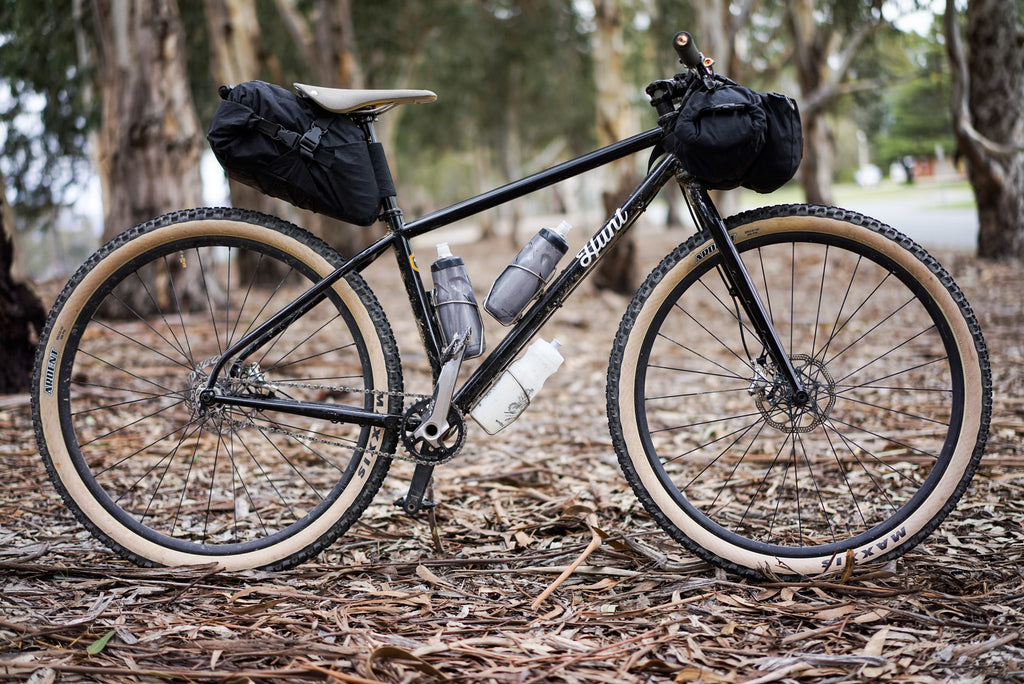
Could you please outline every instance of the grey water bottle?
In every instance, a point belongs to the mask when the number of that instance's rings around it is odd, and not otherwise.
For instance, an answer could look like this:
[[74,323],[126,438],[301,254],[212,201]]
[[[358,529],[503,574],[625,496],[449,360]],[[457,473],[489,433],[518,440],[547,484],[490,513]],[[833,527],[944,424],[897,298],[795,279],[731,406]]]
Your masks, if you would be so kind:
[[503,325],[509,325],[515,321],[540,290],[568,248],[566,236],[571,227],[567,222],[563,221],[554,229],[543,228],[527,243],[494,283],[484,302],[484,308]]
[[452,255],[447,243],[437,244],[438,258],[431,266],[431,273],[434,286],[434,301],[446,343],[451,342],[454,336],[466,330],[470,330],[470,339],[463,358],[472,358],[481,355],[485,349],[484,334],[481,317],[471,283],[462,258]]

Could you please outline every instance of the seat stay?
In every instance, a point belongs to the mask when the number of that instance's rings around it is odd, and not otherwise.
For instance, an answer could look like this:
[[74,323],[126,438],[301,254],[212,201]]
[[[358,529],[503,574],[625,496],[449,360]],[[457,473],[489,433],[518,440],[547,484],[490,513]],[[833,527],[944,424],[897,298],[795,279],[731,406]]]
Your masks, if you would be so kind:
[[427,90],[401,89],[342,89],[295,83],[294,86],[299,95],[310,99],[325,110],[337,113],[354,113],[368,108],[387,109],[400,104],[427,103],[435,101],[438,97],[434,92]]

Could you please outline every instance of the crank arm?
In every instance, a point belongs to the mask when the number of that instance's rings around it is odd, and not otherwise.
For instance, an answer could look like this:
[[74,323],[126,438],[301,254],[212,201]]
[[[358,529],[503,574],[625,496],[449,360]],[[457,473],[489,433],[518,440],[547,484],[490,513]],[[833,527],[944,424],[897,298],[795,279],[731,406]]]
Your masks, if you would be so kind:
[[442,357],[442,367],[435,385],[430,412],[419,426],[413,433],[414,438],[423,440],[435,448],[440,444],[440,440],[448,431],[450,427],[447,418],[451,405],[456,383],[470,335],[470,329],[458,334],[444,351]]

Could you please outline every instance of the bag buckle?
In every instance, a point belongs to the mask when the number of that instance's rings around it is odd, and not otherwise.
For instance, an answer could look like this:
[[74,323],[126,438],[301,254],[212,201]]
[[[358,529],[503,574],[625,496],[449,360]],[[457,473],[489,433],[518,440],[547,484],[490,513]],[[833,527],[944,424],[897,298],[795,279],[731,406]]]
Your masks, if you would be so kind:
[[322,129],[314,125],[305,133],[299,141],[300,154],[308,159],[312,159],[315,151],[319,144],[324,132]]

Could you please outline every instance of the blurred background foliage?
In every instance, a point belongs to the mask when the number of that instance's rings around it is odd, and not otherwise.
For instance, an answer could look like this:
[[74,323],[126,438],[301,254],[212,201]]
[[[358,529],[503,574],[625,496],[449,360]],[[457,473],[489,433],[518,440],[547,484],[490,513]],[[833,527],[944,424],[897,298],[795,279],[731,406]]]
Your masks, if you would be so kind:
[[[595,5],[588,0],[381,0],[368,2],[334,0],[355,41],[351,48],[358,66],[358,87],[426,87],[440,94],[435,105],[402,108],[383,117],[381,126],[406,204],[412,216],[456,201],[592,149],[597,141],[594,55]],[[848,43],[853,53],[822,108],[834,151],[827,172],[835,180],[850,179],[866,159],[884,169],[907,156],[955,155],[949,112],[949,64],[944,54],[940,18],[914,0],[863,2],[859,0],[708,0],[698,6],[684,0],[625,0],[617,4],[626,97],[644,128],[655,124],[643,90],[648,81],[673,74],[679,68],[669,44],[677,29],[691,29],[706,52],[718,58],[717,69],[756,88],[779,90],[796,96],[803,108],[814,96],[795,69],[802,43],[823,67],[838,66]],[[0,0],[0,167],[20,231],[45,232],[61,220],[66,231],[90,229],[68,218],[66,207],[80,202],[96,167],[94,139],[103,91],[117,85],[100,83],[92,66],[99,35],[85,0]],[[211,67],[209,3],[254,7],[259,24],[258,77],[276,83],[315,82],[310,46],[303,44],[302,32],[320,31],[329,0],[176,0],[185,37],[188,83],[201,126],[206,128],[217,102],[217,80]],[[341,41],[346,26],[329,27]],[[857,33],[859,42],[843,41]]]

